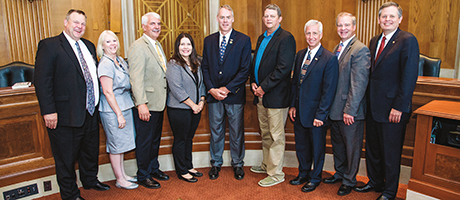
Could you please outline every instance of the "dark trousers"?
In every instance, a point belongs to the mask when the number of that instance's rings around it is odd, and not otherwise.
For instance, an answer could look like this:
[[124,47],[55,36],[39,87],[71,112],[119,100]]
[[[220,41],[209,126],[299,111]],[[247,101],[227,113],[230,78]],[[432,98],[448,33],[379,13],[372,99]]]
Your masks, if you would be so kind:
[[54,157],[57,179],[59,185],[61,198],[65,200],[68,199],[74,199],[80,196],[80,192],[76,183],[75,165],[75,161],[77,161],[79,166],[80,179],[83,185],[89,187],[94,186],[97,182],[99,148],[99,128],[98,117],[99,113],[96,111],[92,117],[87,111],[85,121],[82,127],[71,127],[59,126],[59,121],[56,129],[47,129],[49,135],[52,152]]
[[181,175],[187,174],[189,169],[193,169],[192,157],[193,139],[200,120],[201,113],[195,115],[191,109],[180,109],[168,107],[167,112],[169,120],[170,125],[173,133],[174,139],[172,150],[174,161],[175,166],[176,174]]
[[337,178],[343,179],[342,183],[345,185],[354,187],[357,183],[356,176],[359,170],[359,167],[363,143],[364,125],[364,120],[356,120],[352,125],[347,125],[346,126],[342,119],[341,121],[333,121],[333,122],[330,128],[332,146],[334,158],[334,167],[337,172],[333,175]]
[[[294,125],[295,141],[296,154],[298,159],[299,165],[299,176],[304,177],[309,177],[312,179],[310,181],[314,183],[319,183],[322,179],[322,172],[324,164],[325,155],[326,137],[326,133],[327,127],[325,126],[307,128],[301,125],[300,119],[296,118]],[[313,169],[311,169],[312,163],[314,164]]]
[[151,177],[150,173],[151,174],[159,170],[159,166],[158,157],[160,142],[162,131],[163,119],[164,111],[158,112],[150,111],[151,116],[149,121],[144,121],[139,118],[139,113],[137,108],[133,108],[133,115],[136,132],[136,136],[135,140],[136,146],[136,159],[138,168],[137,175],[138,180],[141,181]]
[[402,149],[404,141],[406,125],[408,121],[397,123],[380,123],[375,121],[371,116],[366,121],[366,157],[367,173],[369,180],[369,184],[373,187],[384,188],[383,196],[392,198],[396,197],[399,181],[401,158]]

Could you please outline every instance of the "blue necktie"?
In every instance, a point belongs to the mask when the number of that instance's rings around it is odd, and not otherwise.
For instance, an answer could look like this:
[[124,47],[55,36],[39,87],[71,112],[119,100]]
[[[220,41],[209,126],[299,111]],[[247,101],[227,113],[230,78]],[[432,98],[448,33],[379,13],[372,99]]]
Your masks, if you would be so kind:
[[338,58],[343,47],[343,43],[341,42],[337,50],[335,56],[336,54],[337,59]]
[[92,78],[90,72],[79,45],[78,42],[76,42],[76,46],[82,67],[87,89],[87,99],[86,108],[92,117],[93,113],[94,115],[95,107],[95,102],[94,87]]
[[307,56],[307,58],[305,62],[302,66],[301,69],[300,78],[300,82],[301,84],[304,78],[305,78],[306,72],[308,68],[308,67],[310,64],[311,56],[310,58],[311,52],[312,51],[308,51]]
[[224,36],[223,35],[223,39],[220,46],[220,63],[224,62],[223,61],[224,56],[226,48],[226,39],[225,41],[226,37]]

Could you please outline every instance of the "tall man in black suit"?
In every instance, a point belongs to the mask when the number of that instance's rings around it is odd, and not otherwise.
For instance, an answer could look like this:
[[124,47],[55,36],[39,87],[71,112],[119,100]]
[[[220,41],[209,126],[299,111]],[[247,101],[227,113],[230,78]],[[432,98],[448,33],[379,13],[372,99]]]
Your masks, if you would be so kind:
[[367,192],[373,190],[378,192],[383,191],[382,195],[377,199],[394,199],[398,188],[400,169],[401,152],[403,146],[406,126],[410,117],[413,91],[415,87],[418,73],[419,52],[419,48],[417,40],[413,34],[403,31],[398,28],[402,20],[402,9],[396,2],[388,2],[379,7],[379,23],[383,33],[372,38],[370,42],[371,64],[371,70],[367,94],[368,102],[368,115],[366,118],[366,162],[369,181],[365,186],[354,189],[359,192]]
[[[305,25],[304,30],[308,48],[302,50],[297,53],[295,61],[294,73],[292,81],[291,99],[289,115],[294,124],[296,154],[299,162],[299,173],[297,177],[289,182],[293,185],[298,185],[304,182],[308,182],[300,189],[304,192],[314,191],[321,182],[321,175],[324,163],[326,140],[326,133],[330,108],[333,101],[337,85],[338,75],[338,64],[337,57],[326,49],[322,47],[320,41],[322,37],[322,23],[316,20],[309,20]],[[314,163],[313,171],[311,168],[312,163]]]
[[100,182],[97,178],[98,168],[99,142],[99,123],[97,106],[99,99],[99,85],[96,70],[97,61],[95,47],[91,42],[82,38],[86,28],[86,17],[84,11],[71,9],[67,14],[64,23],[65,29],[60,35],[39,41],[36,57],[34,78],[36,94],[49,136],[55,163],[56,173],[62,199],[83,199],[76,183],[75,164],[76,159],[79,165],[80,179],[85,189],[108,190],[109,186]]
[[214,179],[218,178],[223,160],[222,155],[224,150],[226,126],[225,120],[228,116],[230,144],[231,162],[234,172],[234,177],[238,180],[244,179],[243,162],[245,153],[244,142],[244,121],[245,85],[247,80],[251,54],[251,46],[250,37],[231,28],[234,20],[233,9],[228,5],[224,5],[220,7],[217,19],[219,26],[219,31],[206,37],[204,41],[203,56],[202,66],[204,83],[208,92],[207,98],[209,111],[209,118],[211,133],[210,145],[211,163],[212,166],[209,175],[210,179]]
[[366,103],[365,96],[369,77],[370,61],[370,53],[368,48],[356,38],[355,32],[356,28],[356,17],[349,13],[343,12],[338,15],[336,20],[337,32],[342,41],[334,48],[339,64],[339,76],[337,89],[331,109],[330,116],[332,123],[330,131],[331,135],[331,140],[334,156],[334,165],[336,172],[332,177],[322,180],[326,183],[334,183],[342,181],[342,185],[338,190],[337,194],[342,196],[350,193],[352,189],[357,183],[356,176],[358,172],[363,141],[365,112],[365,107]]
[[265,33],[259,36],[251,70],[251,88],[255,95],[254,102],[257,106],[259,125],[261,131],[263,154],[263,158],[261,166],[252,166],[251,171],[257,173],[266,173],[268,176],[257,183],[263,187],[268,187],[283,182],[285,175],[282,171],[283,167],[285,147],[285,133],[284,129],[287,117],[289,103],[290,81],[290,77],[295,54],[296,47],[295,40],[291,33],[282,29],[280,26],[282,19],[280,8],[274,4],[270,4],[265,7],[263,19],[264,24],[267,29]]

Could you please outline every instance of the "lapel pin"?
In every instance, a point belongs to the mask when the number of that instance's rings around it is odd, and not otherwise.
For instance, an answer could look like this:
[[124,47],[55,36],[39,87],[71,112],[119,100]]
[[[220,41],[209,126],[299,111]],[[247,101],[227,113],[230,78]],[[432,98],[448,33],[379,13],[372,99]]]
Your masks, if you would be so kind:
[[394,44],[395,42],[396,41],[391,42]]
[[232,44],[233,43],[233,39],[230,39],[229,44]]
[[319,59],[315,58],[316,61]]

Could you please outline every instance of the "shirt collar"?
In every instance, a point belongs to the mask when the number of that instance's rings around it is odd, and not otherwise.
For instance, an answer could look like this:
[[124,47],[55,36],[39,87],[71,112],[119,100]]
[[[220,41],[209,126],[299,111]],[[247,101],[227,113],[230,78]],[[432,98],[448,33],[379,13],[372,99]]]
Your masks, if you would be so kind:
[[279,27],[280,28],[280,24],[278,27],[272,34],[268,35],[266,34],[268,34],[266,30],[263,35],[265,37],[269,37],[269,38],[273,37],[274,34],[277,30],[278,32]]
[[223,35],[221,31],[219,31],[220,38],[222,38],[222,36],[225,36],[227,41],[229,37],[230,39],[231,32],[232,34],[233,29],[231,29],[227,34]]
[[154,40],[148,36],[144,33],[143,36],[145,36],[153,46],[155,46],[157,41],[158,40]]
[[346,47],[349,43],[355,36],[354,34],[352,37],[348,39],[344,42],[340,42],[343,44],[343,47]]
[[394,34],[398,29],[395,29],[395,30],[387,35],[386,36],[383,32],[382,34],[382,38],[384,35],[387,41],[388,39],[389,41],[390,37],[391,39]]
[[64,30],[63,33],[66,38],[71,45],[76,45],[74,44],[78,41],[73,40]]

